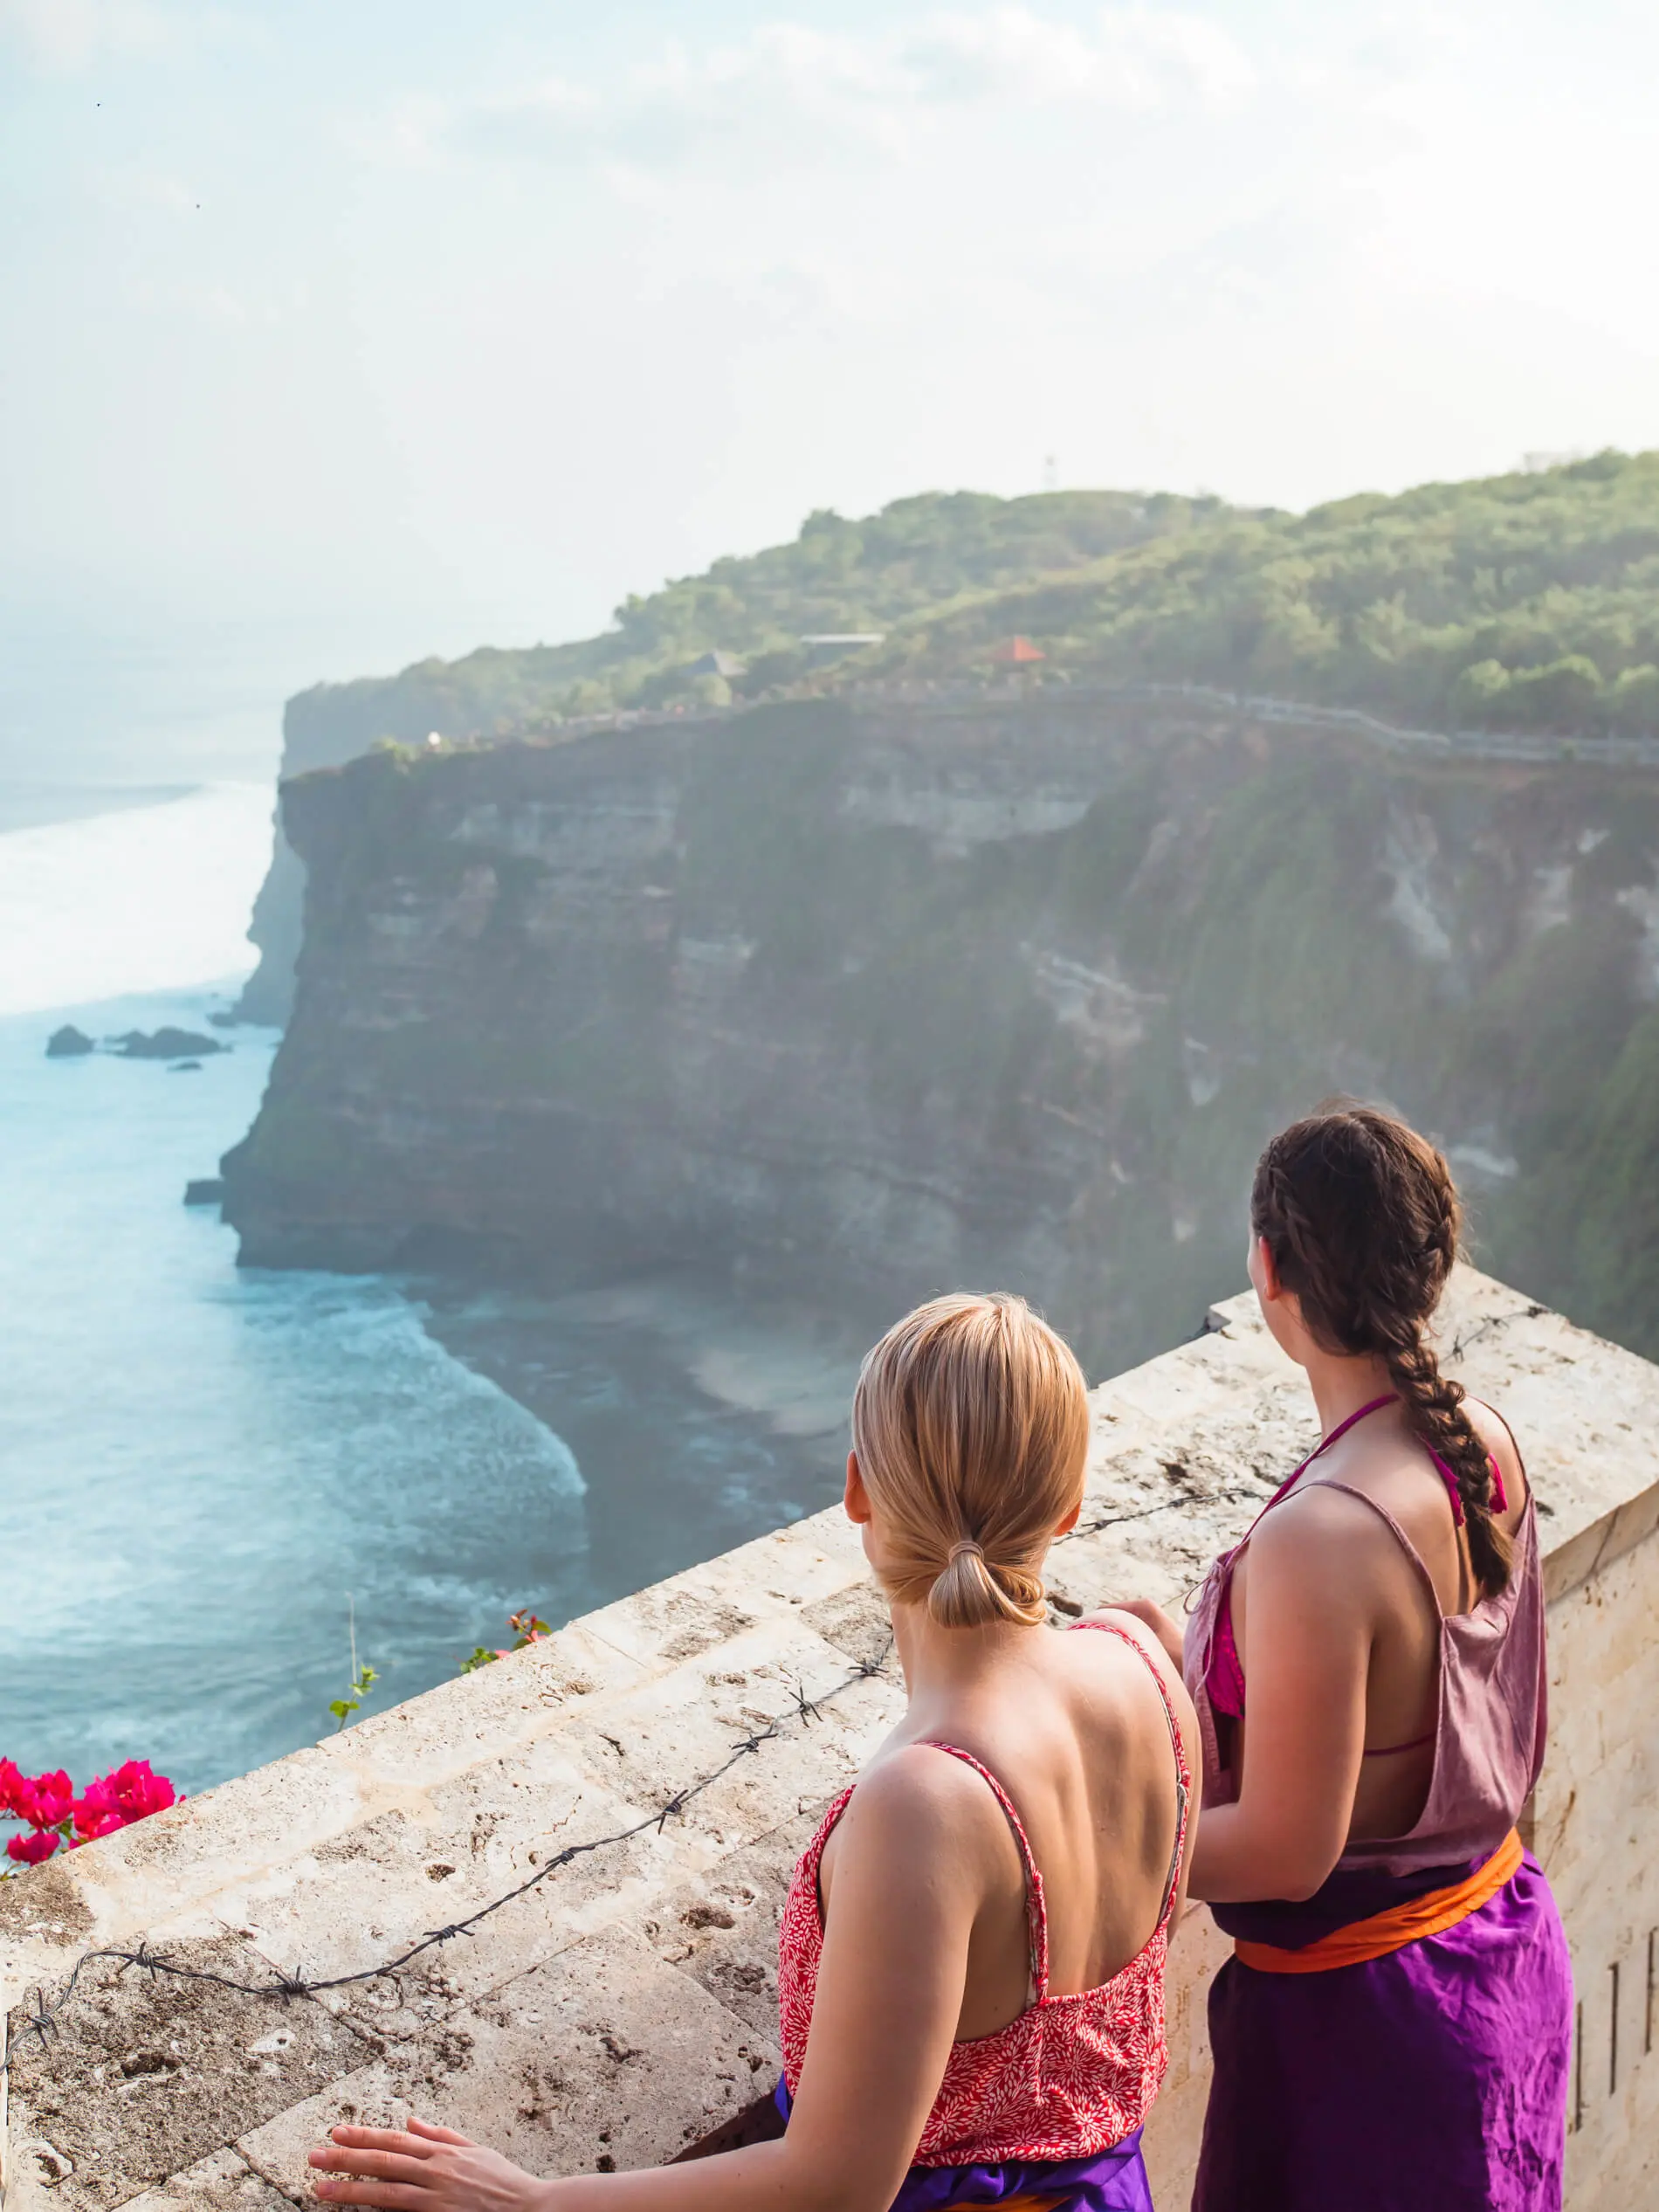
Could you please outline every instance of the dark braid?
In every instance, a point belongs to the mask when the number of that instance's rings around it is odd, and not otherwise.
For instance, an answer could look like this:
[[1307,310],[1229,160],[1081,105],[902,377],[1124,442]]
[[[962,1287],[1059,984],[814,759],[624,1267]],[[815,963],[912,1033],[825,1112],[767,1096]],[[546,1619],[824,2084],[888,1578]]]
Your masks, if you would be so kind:
[[1298,1297],[1310,1333],[1329,1353],[1384,1359],[1412,1432],[1452,1470],[1463,1503],[1474,1575],[1485,1594],[1502,1592],[1510,1581],[1512,1542],[1491,1510],[1491,1468],[1485,1448],[1462,1409],[1464,1388],[1442,1373],[1426,1330],[1457,1257],[1463,1213],[1449,1169],[1439,1150],[1398,1118],[1375,1109],[1339,1102],[1289,1127],[1271,1141],[1258,1163],[1252,1195],[1252,1226],[1269,1245],[1280,1281]]

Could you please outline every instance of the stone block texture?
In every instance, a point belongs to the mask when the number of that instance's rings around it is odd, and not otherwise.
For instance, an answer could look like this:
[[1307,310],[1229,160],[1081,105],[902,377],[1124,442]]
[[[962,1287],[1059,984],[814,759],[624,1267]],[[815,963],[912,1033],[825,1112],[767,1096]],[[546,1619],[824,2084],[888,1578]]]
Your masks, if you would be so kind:
[[[670,2159],[732,2118],[776,2079],[775,1931],[790,1866],[823,1806],[854,1775],[901,1709],[883,1609],[850,1530],[833,1513],[795,1525],[574,1623],[547,1641],[0,1888],[0,1973],[14,2028],[93,1951],[149,1947],[200,1971],[267,1989],[285,1978],[339,1984],[306,1996],[256,1994],[93,1959],[46,2043],[24,2031],[5,2088],[5,2212],[265,2212],[306,2201],[304,2152],[334,2119],[423,2113],[494,2141],[537,2173],[603,2170]],[[1550,1585],[1552,1754],[1530,1820],[1573,1941],[1581,2020],[1569,2145],[1569,2202],[1600,2212],[1644,2212],[1659,2196],[1659,2054],[1653,2050],[1659,1957],[1659,1864],[1652,1847],[1659,1768],[1659,1371],[1493,1280],[1463,1271],[1442,1331],[1449,1366],[1512,1419],[1538,1492]],[[1078,1531],[1052,1555],[1055,1623],[1131,1593],[1176,1604],[1315,1438],[1311,1406],[1245,1297],[1214,1307],[1205,1334],[1096,1390],[1088,1498]],[[1169,2212],[1187,2203],[1208,2076],[1203,1988],[1226,1947],[1201,1906],[1189,1911],[1172,1954],[1169,2080],[1146,2133],[1157,2202]],[[428,1940],[517,1891],[469,1935]]]

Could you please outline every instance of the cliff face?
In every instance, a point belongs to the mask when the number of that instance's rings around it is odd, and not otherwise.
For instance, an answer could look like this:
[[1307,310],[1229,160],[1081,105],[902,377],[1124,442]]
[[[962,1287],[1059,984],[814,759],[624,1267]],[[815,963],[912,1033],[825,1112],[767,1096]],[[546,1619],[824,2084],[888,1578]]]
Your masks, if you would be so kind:
[[834,701],[763,708],[719,725],[656,727],[416,759],[382,753],[287,788],[284,819],[310,877],[298,997],[258,1122],[226,1162],[227,1206],[250,1262],[375,1266],[457,1240],[494,1261],[592,1273],[684,1259],[885,1310],[947,1284],[995,1282],[1029,1290],[1098,1367],[1119,1364],[1196,1324],[1215,1282],[1241,1272],[1249,1168],[1270,1127],[1337,1088],[1390,1099],[1442,1136],[1471,1190],[1478,1244],[1503,1274],[1640,1347],[1659,1345],[1659,1208],[1649,1168],[1659,1133],[1659,785],[1587,768],[1420,767],[1339,739],[1191,707],[1049,698],[1005,705],[860,711]]
[[[422,743],[433,731],[446,738],[465,736],[534,709],[546,698],[541,664],[552,657],[544,651],[513,655],[485,650],[456,665],[432,660],[415,665],[394,678],[317,685],[286,702],[280,775],[283,780],[351,761],[381,743]],[[257,899],[248,934],[261,957],[239,1000],[237,1012],[244,1020],[283,1025],[292,1009],[294,968],[300,945],[305,887],[304,870],[285,832],[279,808],[270,868]]]
[[[801,681],[813,666],[805,633],[886,632],[937,610],[988,602],[1010,586],[1091,570],[1114,553],[1243,514],[1212,497],[1081,490],[1007,500],[971,493],[920,494],[855,521],[825,511],[808,517],[796,541],[715,564],[616,608],[610,628],[588,639],[520,649],[481,648],[451,663],[429,658],[392,677],[317,686],[287,702],[282,776],[346,763],[382,741],[422,743],[432,731],[449,738],[499,735],[568,717],[709,704],[708,686],[729,704],[729,684],[700,666],[713,648],[736,659],[738,689],[755,697]],[[249,932],[262,957],[239,1009],[249,1020],[286,1021],[299,935],[304,879],[279,825],[272,866]]]

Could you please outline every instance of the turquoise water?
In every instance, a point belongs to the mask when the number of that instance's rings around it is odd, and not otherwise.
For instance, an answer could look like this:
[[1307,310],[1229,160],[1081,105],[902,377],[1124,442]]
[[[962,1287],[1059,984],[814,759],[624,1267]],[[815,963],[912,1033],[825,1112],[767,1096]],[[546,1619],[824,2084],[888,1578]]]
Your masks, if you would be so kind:
[[[139,1755],[192,1791],[319,1737],[349,1673],[348,1619],[381,1678],[367,1711],[432,1685],[478,1643],[502,1641],[506,1612],[527,1602],[554,1623],[827,1500],[840,1448],[809,1404],[807,1435],[781,1433],[776,1412],[732,1405],[699,1386],[659,1313],[445,1290],[437,1323],[471,1357],[444,1348],[420,1287],[383,1279],[236,1268],[234,1233],[181,1196],[252,1118],[276,1039],[238,1029],[231,1051],[188,1073],[107,1056],[46,1061],[52,1013],[0,1017],[0,1322],[6,1376],[0,1413],[0,1751],[29,1769],[65,1765],[77,1779]],[[199,1030],[218,998],[199,993],[147,995],[74,1010],[78,1023],[97,1037],[170,1023]],[[480,1369],[486,1366],[533,1398],[543,1419]]]
[[[138,1754],[193,1789],[322,1734],[348,1674],[348,1598],[355,1604],[360,1650],[383,1672],[384,1699],[430,1685],[527,1596],[561,1614],[582,1603],[587,1569],[582,1480],[568,1447],[508,1395],[444,1353],[424,1332],[418,1306],[381,1280],[236,1271],[233,1237],[210,1209],[184,1208],[182,1191],[249,1121],[270,1064],[271,1037],[240,1030],[232,1051],[190,1074],[107,1057],[47,1063],[42,1050],[49,1019],[0,1020],[0,1306],[8,1380],[0,1412],[0,1747],[27,1768],[65,1764],[76,1776]],[[205,1000],[158,996],[76,1010],[93,1034],[172,1021],[200,1028]]]
[[[563,1299],[316,1273],[237,1271],[233,1232],[181,1199],[252,1120],[277,1038],[243,1028],[194,1072],[104,1055],[48,1062],[45,1038],[66,1017],[96,1037],[167,1023],[200,1030],[235,989],[195,981],[236,948],[265,848],[268,796],[224,788],[44,827],[20,807],[0,828],[0,1752],[30,1770],[65,1766],[78,1782],[128,1757],[145,1757],[191,1793],[324,1735],[350,1671],[348,1627],[381,1676],[365,1711],[408,1697],[449,1676],[474,1644],[503,1641],[507,1611],[527,1603],[554,1623],[825,1502],[836,1492],[850,1347],[821,1351],[672,1283]],[[188,985],[91,999],[86,978],[152,979],[173,969]],[[73,979],[84,993],[72,1006],[50,1001],[54,981]]]

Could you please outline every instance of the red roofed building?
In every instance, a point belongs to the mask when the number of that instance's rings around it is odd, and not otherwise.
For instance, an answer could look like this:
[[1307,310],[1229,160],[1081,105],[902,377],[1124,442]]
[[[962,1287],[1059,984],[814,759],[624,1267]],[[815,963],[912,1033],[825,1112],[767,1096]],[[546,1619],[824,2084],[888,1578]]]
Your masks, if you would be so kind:
[[990,656],[991,662],[997,665],[1024,665],[1043,661],[1047,656],[1025,636],[1016,636],[996,647]]

